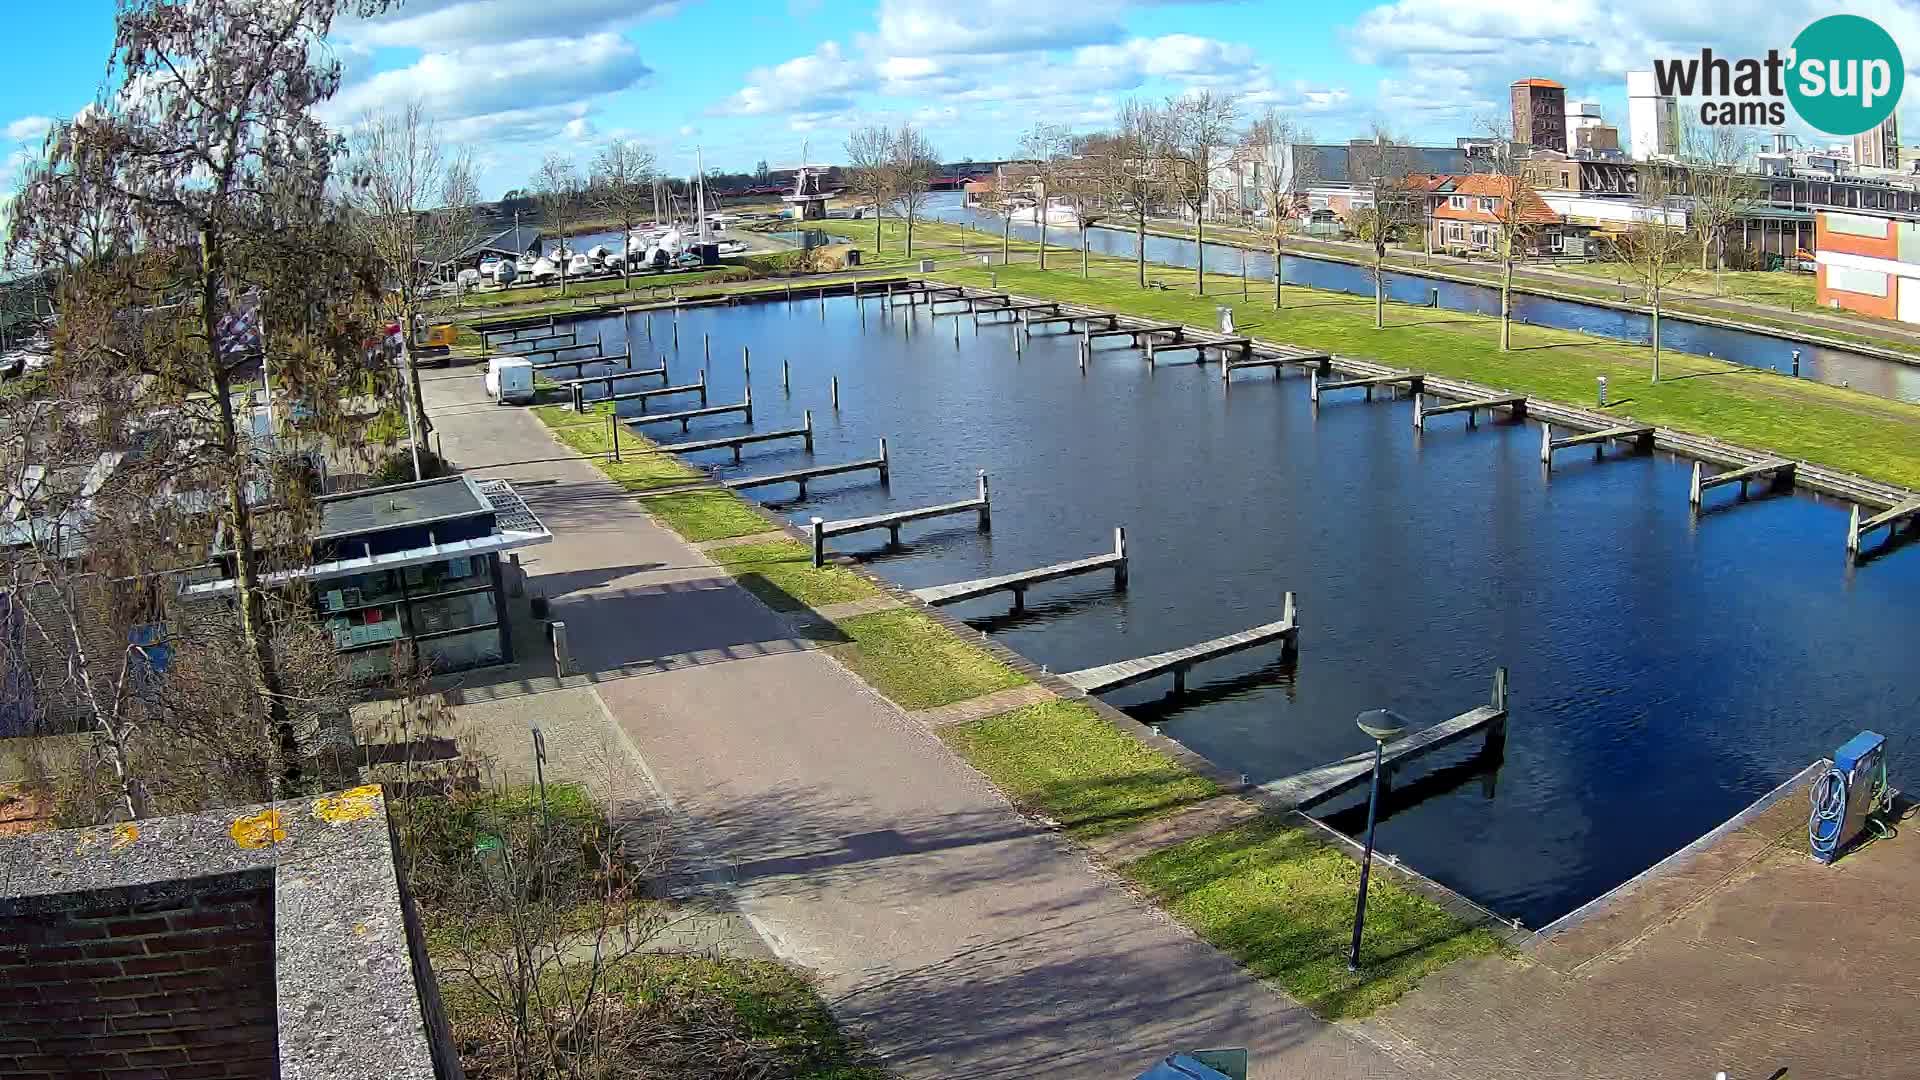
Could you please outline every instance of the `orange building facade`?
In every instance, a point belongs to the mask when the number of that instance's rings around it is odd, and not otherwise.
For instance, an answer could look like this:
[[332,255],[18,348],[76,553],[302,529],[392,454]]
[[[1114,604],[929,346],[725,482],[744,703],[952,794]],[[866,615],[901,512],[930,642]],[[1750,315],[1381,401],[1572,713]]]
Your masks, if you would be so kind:
[[1875,215],[1821,211],[1815,215],[1817,303],[1824,308],[1842,309],[1887,319],[1920,324],[1920,223]]

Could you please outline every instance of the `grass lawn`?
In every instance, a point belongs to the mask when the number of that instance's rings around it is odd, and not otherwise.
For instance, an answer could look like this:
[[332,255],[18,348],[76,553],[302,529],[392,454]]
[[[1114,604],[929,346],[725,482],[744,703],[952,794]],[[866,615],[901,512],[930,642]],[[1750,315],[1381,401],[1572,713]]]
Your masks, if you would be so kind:
[[1213,782],[1187,771],[1171,759],[1111,726],[1083,702],[1056,700],[1034,704],[974,722],[941,728],[940,737],[1008,794],[1018,806],[1060,822],[1067,832],[1081,836],[1099,835],[1164,815],[1221,793]]
[[811,550],[807,545],[794,541],[778,541],[769,543],[747,544],[718,549],[710,555],[737,578],[743,586],[777,610],[792,611],[861,599],[877,595],[879,590],[865,578],[842,567],[830,565],[815,569],[811,564]]
[[[1720,438],[1910,486],[1920,486],[1920,406],[1670,351],[1663,353],[1661,384],[1651,384],[1649,348],[1536,326],[1513,326],[1513,351],[1499,352],[1497,318],[1389,303],[1385,329],[1373,328],[1372,299],[1289,286],[1282,312],[1259,296],[1241,302],[1238,278],[1210,276],[1205,298],[1194,295],[1191,271],[1149,266],[1150,277],[1167,283],[1166,290],[1136,288],[1130,261],[1098,260],[1089,281],[1068,270],[1042,272],[1019,264],[997,267],[1000,288],[1023,294],[1095,305],[1147,317],[1212,326],[1218,303],[1235,307],[1237,327],[1257,336],[1466,379],[1575,405],[1591,406],[1597,375],[1608,375],[1616,414]],[[942,271],[938,277],[983,287],[990,279],[983,267]]]
[[1501,941],[1485,929],[1470,929],[1439,906],[1376,875],[1371,882],[1360,974],[1345,969],[1360,869],[1355,862],[1307,832],[1270,818],[1160,850],[1124,866],[1120,871],[1183,922],[1259,976],[1273,980],[1320,1015],[1331,1018],[1363,1017],[1400,997],[1429,973],[1459,959],[1501,951]]
[[[627,490],[640,494],[701,479],[704,474],[670,454],[644,452],[658,445],[637,434],[623,430],[620,435],[623,457],[618,463],[605,456],[612,448],[605,419],[611,406],[601,404],[581,415],[562,405],[536,406],[533,411],[568,448],[593,458],[603,473]],[[701,542],[768,531],[776,527],[751,504],[724,490],[704,490],[649,496],[643,504],[648,511],[686,539]]]
[[911,710],[932,708],[1025,684],[1030,680],[982,651],[961,641],[944,627],[916,611],[900,608],[847,619],[836,624],[851,640],[830,648],[837,658],[869,684],[903,708]]

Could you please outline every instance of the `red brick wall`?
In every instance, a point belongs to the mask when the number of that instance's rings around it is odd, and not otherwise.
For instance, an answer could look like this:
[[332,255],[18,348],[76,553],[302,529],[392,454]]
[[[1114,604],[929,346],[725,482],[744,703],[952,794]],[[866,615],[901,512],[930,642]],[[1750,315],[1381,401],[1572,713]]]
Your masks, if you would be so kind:
[[40,1079],[81,1077],[121,1080],[194,1080],[198,1078],[275,1078],[278,1072],[271,887],[236,887],[158,903],[81,895],[71,910],[57,914],[0,920],[0,1077]]

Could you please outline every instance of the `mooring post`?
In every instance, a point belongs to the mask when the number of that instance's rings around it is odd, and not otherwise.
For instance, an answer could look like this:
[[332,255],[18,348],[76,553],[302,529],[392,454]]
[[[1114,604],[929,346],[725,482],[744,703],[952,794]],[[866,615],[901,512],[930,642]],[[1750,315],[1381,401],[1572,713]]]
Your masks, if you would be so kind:
[[583,397],[581,384],[574,383],[569,386],[572,399],[573,412],[580,413],[584,412],[583,403]]
[[880,436],[879,441],[879,477],[883,485],[890,483],[890,465],[887,436]]
[[1693,464],[1689,495],[1689,504],[1696,509],[1702,504],[1702,464],[1697,461]]
[[617,463],[622,461],[622,452],[620,442],[620,432],[622,425],[617,415],[617,403],[614,412],[610,413],[609,417],[613,450],[613,460]]
[[1851,512],[1846,545],[1846,551],[1849,556],[1857,555],[1860,549],[1860,509],[1858,504],[1853,504]]
[[812,541],[812,564],[816,569],[824,565],[824,522],[822,518],[815,516],[810,519],[810,530]]
[[953,321],[954,331],[954,341],[957,348],[960,344],[960,322],[956,317]]
[[1079,346],[1077,352],[1078,362],[1080,370],[1083,375],[1086,373],[1088,365],[1088,350],[1084,340]]
[[710,333],[703,333],[703,370],[710,365],[711,354],[710,345]]
[[679,347],[679,338],[678,327],[677,310],[676,308],[672,337],[672,345],[676,353]]
[[571,674],[570,651],[567,638],[566,622],[562,621],[555,621],[550,623],[553,651],[557,675],[563,677]]
[[1415,391],[1413,399],[1412,425],[1417,430],[1423,430],[1424,394],[1420,391]]
[[1282,660],[1289,660],[1297,658],[1299,633],[1298,620],[1298,610],[1295,593],[1287,590],[1283,597],[1283,622],[1290,624],[1292,629],[1282,640]]
[[1173,692],[1176,696],[1184,694],[1186,690],[1186,678],[1187,670],[1185,666],[1181,666],[1173,668]]
[[1118,560],[1115,565],[1114,587],[1118,590],[1124,591],[1127,587],[1129,578],[1125,531],[1124,526],[1116,526],[1114,533],[1114,553]]
[[1540,453],[1540,459],[1543,465],[1551,466],[1552,438],[1550,424],[1542,423],[1542,439]]
[[804,448],[807,453],[812,453],[814,449],[814,432],[812,411],[809,409],[804,411]]
[[1148,337],[1145,347],[1145,353],[1147,361],[1150,367],[1156,365],[1156,346],[1153,338]]
[[790,368],[789,361],[783,357],[781,376],[783,393],[790,394]]
[[749,424],[753,424],[753,406],[751,385],[749,384],[744,387],[744,401],[743,399],[745,421]]
[[704,367],[700,373],[698,384],[701,407],[709,405],[707,389],[707,373]]
[[988,476],[984,469],[978,471],[979,531],[991,531],[991,511]]
[[751,375],[750,358],[750,348],[744,344],[742,348],[743,370],[743,376],[750,382]]
[[830,399],[832,409],[837,412],[840,406],[840,400],[838,379],[837,374],[830,377]]
[[1310,381],[1309,392],[1310,402],[1317,405],[1319,398],[1319,375],[1318,368],[1310,372]]

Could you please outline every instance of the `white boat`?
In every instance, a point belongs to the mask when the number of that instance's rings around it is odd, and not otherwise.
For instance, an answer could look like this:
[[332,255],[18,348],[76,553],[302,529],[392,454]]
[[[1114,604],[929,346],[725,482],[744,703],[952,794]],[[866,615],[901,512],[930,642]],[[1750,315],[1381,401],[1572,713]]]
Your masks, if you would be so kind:
[[[1045,214],[1045,223],[1050,227],[1077,228],[1079,224],[1078,214],[1071,201],[1056,197],[1049,199]],[[1011,203],[1007,216],[1014,224],[1037,225],[1041,219],[1037,205],[1029,199]]]
[[606,245],[596,245],[587,252],[586,257],[596,270],[603,269],[613,257],[612,251]]
[[534,261],[529,271],[528,275],[531,280],[537,282],[553,280],[558,280],[561,272],[559,266],[552,260],[542,256]]
[[572,254],[567,260],[567,274],[571,277],[583,276],[594,272],[595,267],[587,254]]
[[539,261],[539,257],[531,254],[522,254],[516,261],[516,269],[523,276],[531,274]]
[[728,239],[717,242],[717,254],[724,256],[729,256],[745,254],[748,250],[747,246],[743,241]]
[[642,260],[643,265],[655,268],[663,268],[670,265],[685,249],[683,234],[676,228],[669,228],[650,245],[646,248]]
[[495,263],[491,268],[492,272],[486,276],[495,284],[501,286],[509,285],[521,275],[515,263],[503,259]]

